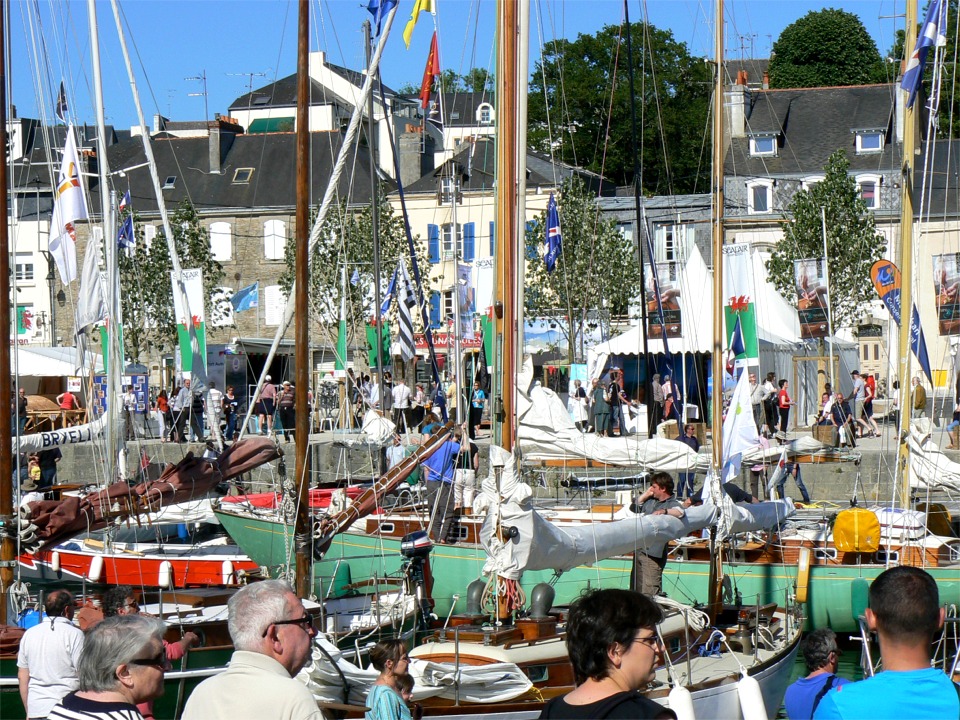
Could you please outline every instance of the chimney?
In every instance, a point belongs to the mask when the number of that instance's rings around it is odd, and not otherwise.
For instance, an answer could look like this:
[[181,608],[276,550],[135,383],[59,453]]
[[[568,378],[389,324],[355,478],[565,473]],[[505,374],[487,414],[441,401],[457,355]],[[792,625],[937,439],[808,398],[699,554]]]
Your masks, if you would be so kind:
[[218,119],[208,124],[208,140],[209,156],[210,174],[221,174],[221,127],[220,120]]
[[407,186],[420,179],[423,174],[422,169],[422,152],[423,136],[422,127],[408,122],[403,133],[399,134],[397,151],[399,155],[400,179],[403,185]]
[[769,89],[769,73],[765,70],[763,73],[762,87],[765,91]]
[[748,74],[746,70],[739,70],[737,74],[736,83],[738,85],[747,86],[748,82]]

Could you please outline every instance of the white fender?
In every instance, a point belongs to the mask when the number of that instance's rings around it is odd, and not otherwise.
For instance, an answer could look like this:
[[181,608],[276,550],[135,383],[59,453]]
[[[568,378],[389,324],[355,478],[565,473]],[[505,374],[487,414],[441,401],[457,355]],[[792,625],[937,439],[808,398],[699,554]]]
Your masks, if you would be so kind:
[[669,705],[670,709],[675,712],[678,720],[695,720],[695,715],[693,702],[691,693],[687,688],[676,684],[671,690],[668,697]]
[[104,564],[104,559],[102,555],[97,554],[92,557],[87,575],[87,579],[92,582],[98,582],[102,579]]
[[744,673],[738,683],[738,692],[743,720],[768,720],[768,716],[766,710],[760,686],[756,679]]
[[158,578],[158,586],[165,589],[173,587],[174,574],[172,564],[168,561],[164,561],[159,565]]
[[59,573],[61,569],[61,562],[60,555],[58,551],[52,551],[51,556],[50,565],[52,570]]
[[236,579],[234,575],[234,566],[231,560],[228,559],[223,561],[221,570],[222,584],[227,585],[236,583]]

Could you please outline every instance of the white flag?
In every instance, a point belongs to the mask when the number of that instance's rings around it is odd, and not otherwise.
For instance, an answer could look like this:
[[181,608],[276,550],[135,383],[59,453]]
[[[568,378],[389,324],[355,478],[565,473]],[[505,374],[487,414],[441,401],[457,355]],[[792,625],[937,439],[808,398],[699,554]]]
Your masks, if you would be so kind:
[[62,162],[54,195],[55,203],[50,228],[49,251],[55,260],[63,283],[68,284],[77,278],[76,241],[75,221],[88,219],[79,161],[73,126],[68,126]]
[[88,327],[105,319],[107,315],[104,287],[99,267],[99,243],[92,233],[86,248],[76,313],[76,327],[78,334]]
[[723,482],[728,482],[739,472],[743,453],[759,444],[759,438],[753,416],[750,394],[749,373],[744,369],[736,386],[722,429],[723,439]]
[[786,465],[788,461],[787,448],[785,445],[775,470],[771,476],[766,488],[771,501],[776,499],[775,487],[779,484],[781,479],[786,473]]

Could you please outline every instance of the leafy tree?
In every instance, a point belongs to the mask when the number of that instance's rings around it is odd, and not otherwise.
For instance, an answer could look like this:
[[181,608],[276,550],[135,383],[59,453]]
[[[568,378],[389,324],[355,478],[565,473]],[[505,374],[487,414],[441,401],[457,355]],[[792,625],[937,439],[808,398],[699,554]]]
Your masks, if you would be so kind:
[[569,362],[573,363],[585,328],[583,320],[587,314],[603,307],[612,315],[624,315],[639,286],[640,276],[632,243],[618,231],[613,221],[604,219],[598,212],[595,200],[578,176],[572,176],[559,189],[557,201],[562,233],[562,252],[553,272],[549,272],[537,248],[545,242],[546,211],[529,224],[526,233],[527,258],[526,273],[525,311],[530,316],[546,317],[556,320],[567,341]]
[[[359,209],[348,208],[345,202],[329,211],[312,256],[309,286],[310,310],[318,331],[330,343],[335,342],[341,310],[341,292],[344,280],[341,274],[346,262],[347,322],[350,342],[365,343],[365,324],[374,316],[374,282],[379,281],[383,297],[399,257],[408,258],[409,254],[403,218],[396,213],[381,192],[378,205],[379,211],[378,222],[380,245],[381,270],[379,278],[375,278],[373,270],[372,213],[369,205]],[[285,269],[279,281],[282,291],[289,295],[295,276],[295,243],[287,242],[285,250]],[[415,238],[418,262],[423,273],[427,274],[428,262],[426,244]],[[317,208],[311,210],[311,226],[316,217]],[[355,270],[360,278],[356,285],[352,282]],[[396,313],[396,303],[391,305],[390,314]],[[408,273],[411,266],[407,260]]]
[[[120,253],[118,260],[124,321],[124,346],[132,361],[140,361],[148,350],[155,349],[159,352],[168,352],[176,346],[177,337],[174,313],[173,290],[170,275],[172,267],[163,228],[159,228],[155,237],[147,249],[142,226],[135,222],[137,241],[132,251]],[[202,270],[204,293],[204,309],[207,319],[211,318],[214,301],[224,280],[223,268],[212,256],[208,231],[201,224],[195,208],[184,200],[170,216],[170,225],[174,233],[174,240],[181,266],[186,269],[197,268]]]
[[468,91],[477,93],[488,92],[493,92],[494,88],[494,75],[484,68],[473,68],[466,74],[461,77],[464,85]]
[[[444,93],[481,92],[492,92],[494,85],[494,75],[484,68],[473,68],[465,74],[461,75],[452,69],[448,68],[441,73],[441,84]],[[400,86],[398,92],[403,95],[418,95],[421,89],[420,80],[415,83],[409,81]]]
[[[601,173],[623,186],[633,181],[633,159],[631,155],[631,125],[628,64],[624,37],[621,26],[608,26],[592,35],[580,34],[575,41],[559,39],[545,47],[542,61],[538,62],[530,82],[528,135],[530,148],[553,153],[558,160]],[[641,23],[633,23],[632,30],[639,148],[643,191],[654,194],[685,193],[708,187],[709,168],[703,139],[708,119],[712,69],[699,58],[691,57],[685,44],[675,41],[671,32]]]
[[771,88],[794,88],[863,85],[888,81],[887,73],[874,41],[856,15],[836,8],[810,12],[784,29],[774,44],[769,69]]
[[859,320],[869,302],[876,298],[869,270],[874,262],[882,258],[885,244],[884,237],[877,232],[874,219],[860,196],[856,182],[848,173],[849,163],[843,150],[837,150],[828,158],[824,179],[806,190],[800,190],[793,196],[788,211],[793,218],[782,222],[784,238],[776,245],[767,264],[771,280],[780,293],[792,303],[796,300],[794,260],[823,257],[824,251],[821,208],[825,208],[827,235],[828,289],[834,328],[851,327]]

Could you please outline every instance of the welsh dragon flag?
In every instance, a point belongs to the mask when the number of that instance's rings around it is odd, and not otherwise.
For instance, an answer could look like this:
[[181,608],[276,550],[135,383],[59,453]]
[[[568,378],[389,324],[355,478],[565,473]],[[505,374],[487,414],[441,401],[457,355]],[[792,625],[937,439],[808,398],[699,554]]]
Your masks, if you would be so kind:
[[744,352],[736,356],[740,359],[748,359],[748,364],[755,365],[759,364],[759,350],[756,308],[756,293],[753,280],[751,251],[748,245],[734,244],[723,247],[724,276],[723,301],[726,347],[730,349],[732,337],[738,318],[740,322]]

